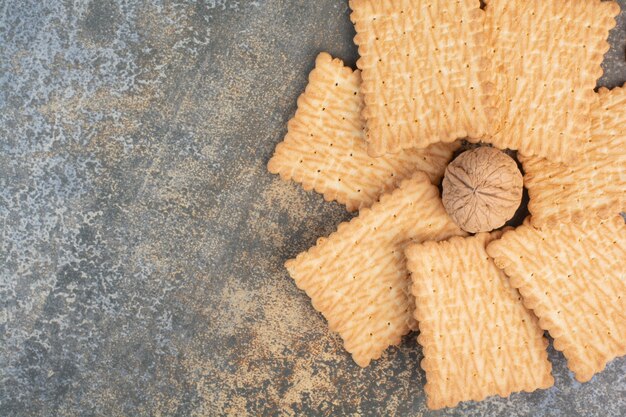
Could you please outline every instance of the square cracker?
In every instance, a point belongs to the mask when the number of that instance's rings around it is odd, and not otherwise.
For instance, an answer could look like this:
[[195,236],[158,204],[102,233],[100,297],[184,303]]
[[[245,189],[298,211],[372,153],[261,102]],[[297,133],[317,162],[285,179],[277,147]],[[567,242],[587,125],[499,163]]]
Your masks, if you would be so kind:
[[607,41],[609,30],[615,26],[615,16],[621,11],[617,3],[597,0],[531,0],[519,1],[489,0],[486,7],[487,19],[486,30],[492,47],[490,59],[494,65],[494,79],[498,93],[497,107],[500,111],[491,137],[484,139],[501,148],[517,149],[520,154],[528,156],[536,155],[557,162],[566,162],[572,160],[579,150],[590,129],[590,108],[594,100],[594,90],[597,80],[603,73],[601,66],[604,54],[610,48]]
[[626,226],[622,217],[618,215],[608,220],[590,220],[580,225],[564,224],[551,229],[539,230],[527,224],[504,234],[501,240],[493,242],[488,246],[487,251],[510,278],[511,285],[519,289],[526,307],[533,310],[538,317],[540,326],[549,332],[554,339],[554,347],[563,352],[577,380],[584,382],[590,380],[594,374],[603,370],[607,362],[626,353]]
[[439,196],[439,192],[424,173],[418,172],[413,178],[403,181],[393,193],[385,195],[369,209],[364,209],[352,221],[339,225],[338,230],[327,238],[320,238],[315,247],[286,262],[286,267],[299,288],[303,289],[311,299],[313,305],[327,320],[331,330],[339,333],[343,340],[346,350],[351,353],[355,362],[363,367],[379,357],[388,346],[398,344],[403,336],[416,327],[413,317],[414,302],[409,290],[409,274],[406,268],[404,250],[408,243],[442,239],[464,234],[452,221],[446,213]]
[[574,222],[579,223],[591,216],[596,216],[606,219],[622,211],[626,211],[626,88],[616,88],[610,91],[602,87],[598,93],[598,99],[591,111],[592,126],[590,136],[584,141],[582,150],[570,165],[566,166],[535,157],[520,157],[525,172],[524,181],[530,197],[529,208],[533,227],[552,227],[560,223]]
[[355,38],[361,57],[356,64],[362,71],[362,88],[365,105],[363,113],[366,123],[366,139],[369,143],[369,153],[376,156],[413,147],[422,148],[441,141],[450,142],[467,136],[480,138],[489,131],[490,116],[494,111],[492,101],[493,87],[489,79],[489,62],[485,58],[487,51],[486,38],[483,34],[484,16],[479,0],[351,0],[350,5],[357,34]]
[[460,401],[474,400],[478,401],[495,394],[505,397],[516,391],[531,391],[552,386],[554,382],[546,349],[548,344],[534,314],[524,307],[518,291],[511,286],[505,274],[497,268],[485,250],[486,245],[501,234],[497,232],[492,235],[483,233],[467,238],[455,237],[443,242],[430,242],[409,246],[406,251],[407,263],[413,281],[412,290],[416,305],[415,315],[420,331],[418,342],[423,346],[424,358],[421,364],[426,373],[427,382],[425,386],[428,407],[434,409],[456,406]]
[[376,158],[368,156],[361,116],[363,101],[360,91],[360,71],[355,71],[343,65],[342,60],[332,59],[328,53],[321,53],[316,60],[316,66],[309,76],[309,83],[304,93],[299,97],[297,113],[288,123],[288,132],[283,142],[277,145],[275,153],[268,164],[269,171],[280,175],[285,180],[291,179],[302,184],[307,191],[313,189],[330,201],[335,200],[345,205],[349,211],[371,206],[384,193],[393,190],[401,180],[409,177],[419,170],[425,172],[433,183],[438,183],[458,144],[435,144],[425,149],[408,149],[397,154]]

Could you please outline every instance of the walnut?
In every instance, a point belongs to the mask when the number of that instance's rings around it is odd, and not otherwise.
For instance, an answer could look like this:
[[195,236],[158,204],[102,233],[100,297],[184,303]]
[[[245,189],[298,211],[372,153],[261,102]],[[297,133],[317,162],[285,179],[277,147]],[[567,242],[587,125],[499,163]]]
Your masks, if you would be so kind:
[[480,147],[463,153],[448,165],[443,182],[443,203],[448,213],[459,227],[470,233],[487,232],[502,226],[513,217],[520,204],[523,190],[523,179],[515,161],[500,150],[490,147]]

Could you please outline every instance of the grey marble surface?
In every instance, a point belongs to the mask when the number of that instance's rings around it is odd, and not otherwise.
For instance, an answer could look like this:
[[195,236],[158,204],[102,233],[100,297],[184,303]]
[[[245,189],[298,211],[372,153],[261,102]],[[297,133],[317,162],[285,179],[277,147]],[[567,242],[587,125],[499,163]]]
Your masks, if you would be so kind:
[[[357,55],[345,0],[145,0],[0,0],[0,416],[389,415],[626,416],[626,359],[617,359],[588,384],[578,384],[566,368],[562,354],[550,349],[557,384],[549,390],[490,399],[431,414],[425,407],[423,371],[418,367],[422,354],[412,334],[366,370],[356,366],[283,269],[282,262],[308,247],[349,217],[341,207],[267,173],[264,165],[282,137],[318,52],[327,51],[353,65]],[[612,34],[600,85],[617,86],[626,80],[626,13]]]

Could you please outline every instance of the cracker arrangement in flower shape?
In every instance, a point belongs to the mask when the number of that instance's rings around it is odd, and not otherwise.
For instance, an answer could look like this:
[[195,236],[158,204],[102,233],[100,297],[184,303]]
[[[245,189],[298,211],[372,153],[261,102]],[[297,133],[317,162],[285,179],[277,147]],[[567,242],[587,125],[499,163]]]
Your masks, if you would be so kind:
[[[626,210],[626,87],[593,92],[619,7],[615,2],[595,0],[489,0],[482,9],[478,0],[351,0],[359,54],[356,71],[326,53],[320,53],[285,138],[269,162],[267,169],[360,213],[350,221],[339,225],[335,233],[319,239],[314,247],[285,263],[290,275],[341,338],[357,364],[365,367],[412,330],[420,330],[418,341],[423,348],[427,403],[430,408],[452,407],[463,401],[552,387],[553,383],[544,330],[549,333],[579,382],[588,381],[612,359],[626,354],[626,226],[620,213]],[[528,189],[530,216],[517,228],[502,228],[520,205],[523,185]],[[478,144],[458,156],[461,140]],[[523,166],[523,177],[510,155],[514,150]]]

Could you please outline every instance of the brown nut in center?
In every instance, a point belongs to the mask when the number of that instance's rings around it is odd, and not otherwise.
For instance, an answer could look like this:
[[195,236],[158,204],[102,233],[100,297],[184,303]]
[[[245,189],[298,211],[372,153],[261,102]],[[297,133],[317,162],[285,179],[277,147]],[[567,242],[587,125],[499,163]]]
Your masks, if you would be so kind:
[[521,202],[523,189],[523,179],[515,161],[510,157],[498,149],[490,147],[480,147],[463,153],[448,165],[443,182],[443,203],[447,212],[459,227],[470,233],[487,232],[503,226],[507,221],[513,217]]

